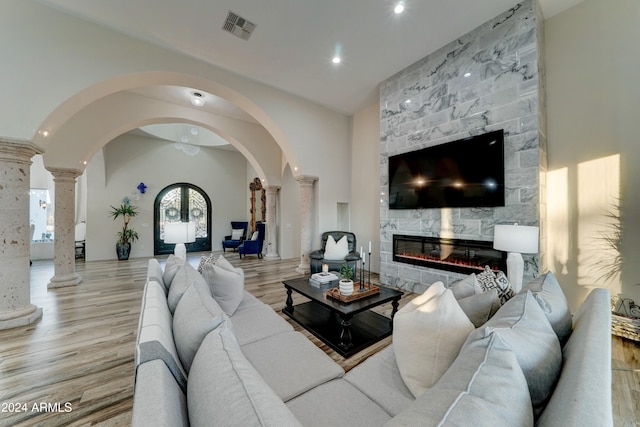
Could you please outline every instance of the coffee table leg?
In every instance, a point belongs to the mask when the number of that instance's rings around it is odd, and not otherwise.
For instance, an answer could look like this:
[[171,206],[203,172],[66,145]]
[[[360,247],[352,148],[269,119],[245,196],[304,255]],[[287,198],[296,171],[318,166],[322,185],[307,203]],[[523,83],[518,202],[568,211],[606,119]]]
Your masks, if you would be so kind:
[[392,300],[392,309],[391,318],[393,321],[393,319],[395,315],[398,310],[399,304],[399,298],[397,299]]
[[352,346],[352,338],[350,329],[351,323],[351,317],[345,317],[347,318],[342,318],[340,322],[341,326],[340,339],[339,346],[346,350]]
[[293,313],[294,309],[293,304],[292,293],[292,289],[288,288],[287,287],[287,291],[286,308],[288,312]]

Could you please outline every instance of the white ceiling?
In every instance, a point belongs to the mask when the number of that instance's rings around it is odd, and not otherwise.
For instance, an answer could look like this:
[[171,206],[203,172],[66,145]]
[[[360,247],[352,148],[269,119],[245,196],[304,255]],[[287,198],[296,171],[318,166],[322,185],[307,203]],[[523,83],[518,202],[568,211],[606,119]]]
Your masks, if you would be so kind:
[[[402,69],[515,5],[518,0],[405,0],[406,11],[398,16],[393,13],[394,1],[389,0],[91,0],[39,0],[43,4],[140,39],[180,52],[291,93],[344,113],[350,114],[375,101],[379,83]],[[249,40],[245,41],[221,30],[229,10],[258,25]],[[547,18],[583,0],[539,0]],[[338,50],[344,61],[336,66],[330,60]]]

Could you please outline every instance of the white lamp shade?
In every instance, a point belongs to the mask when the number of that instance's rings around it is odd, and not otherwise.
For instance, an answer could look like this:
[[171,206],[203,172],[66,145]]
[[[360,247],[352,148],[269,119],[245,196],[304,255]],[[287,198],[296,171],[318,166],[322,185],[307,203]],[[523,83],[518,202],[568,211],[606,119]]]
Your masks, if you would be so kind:
[[196,240],[196,236],[195,223],[189,222],[176,222],[172,223],[166,223],[164,226],[164,243],[175,243],[177,244],[194,242]]
[[537,253],[539,241],[539,228],[534,226],[520,226],[516,224],[514,225],[495,225],[494,230],[494,241],[493,248],[499,250],[508,252],[523,253]]

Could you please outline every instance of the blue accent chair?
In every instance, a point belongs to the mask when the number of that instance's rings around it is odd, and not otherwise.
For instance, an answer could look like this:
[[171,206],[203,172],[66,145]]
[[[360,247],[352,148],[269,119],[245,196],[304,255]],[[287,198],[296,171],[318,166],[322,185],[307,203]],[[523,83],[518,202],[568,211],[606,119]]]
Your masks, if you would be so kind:
[[257,221],[256,225],[258,236],[256,240],[247,239],[243,241],[241,245],[237,248],[241,259],[243,255],[252,254],[256,254],[261,260],[262,256],[263,243],[265,236],[265,224]]
[[[235,251],[242,243],[245,240],[248,226],[248,222],[244,221],[231,221],[232,230],[232,234],[225,236],[222,242],[223,252],[226,252],[226,249],[233,249],[235,253]],[[233,236],[233,230],[243,230],[240,236]],[[238,237],[234,238],[231,237]]]

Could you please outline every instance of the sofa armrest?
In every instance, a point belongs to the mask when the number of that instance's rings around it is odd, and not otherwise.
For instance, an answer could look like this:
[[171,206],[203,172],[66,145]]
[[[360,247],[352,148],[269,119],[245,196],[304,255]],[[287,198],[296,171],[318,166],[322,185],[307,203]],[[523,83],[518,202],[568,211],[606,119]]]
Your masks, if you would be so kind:
[[356,251],[350,253],[345,257],[345,261],[350,262],[359,260],[361,257],[360,253]]

